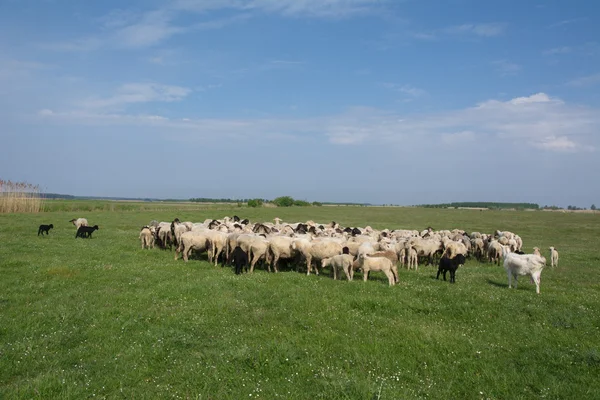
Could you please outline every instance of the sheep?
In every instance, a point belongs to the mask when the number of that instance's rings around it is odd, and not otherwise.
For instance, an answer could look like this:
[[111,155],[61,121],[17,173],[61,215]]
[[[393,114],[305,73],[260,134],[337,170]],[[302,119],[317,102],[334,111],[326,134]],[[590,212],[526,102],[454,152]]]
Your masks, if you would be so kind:
[[235,267],[235,274],[240,275],[242,271],[242,267],[247,267],[248,263],[248,255],[240,246],[236,246],[233,250],[231,254],[231,259]]
[[462,241],[461,242],[453,241],[445,238],[442,242],[443,242],[445,249],[442,254],[442,258],[446,255],[449,259],[453,259],[456,255],[460,254],[466,256],[468,251],[466,247]]
[[87,219],[83,218],[76,218],[78,219],[73,219],[68,222],[70,222],[78,229],[82,226],[88,226],[88,222]]
[[510,253],[510,248],[507,246],[503,246],[504,267],[507,272],[509,289],[512,288],[512,279],[514,276],[515,284],[515,289],[517,288],[518,280],[517,281],[519,275],[529,275],[536,286],[536,293],[539,295],[540,291],[541,273],[546,264],[546,260],[544,257],[533,254],[528,254],[522,255]]
[[353,276],[352,272],[352,268],[354,260],[353,256],[349,254],[342,254],[331,257],[322,259],[321,262],[321,267],[324,268],[328,266],[331,266],[333,270],[334,280],[337,280],[337,275],[339,269],[343,270],[346,276],[348,281],[351,281]]
[[407,269],[409,270],[413,268],[414,266],[415,271],[418,271],[418,254],[414,247],[408,246],[406,249],[408,262],[407,265]]
[[454,258],[450,258],[446,256],[440,259],[439,266],[437,274],[436,279],[440,279],[439,278],[440,273],[444,273],[443,274],[444,281],[446,281],[446,274],[449,270],[450,274],[450,283],[455,283],[455,273],[457,269],[460,265],[464,265],[466,260],[464,255],[458,253]]
[[203,252],[208,250],[210,247],[210,243],[209,238],[207,234],[208,231],[193,230],[192,231],[186,232],[181,235],[179,246],[176,248],[175,255],[175,260],[177,260],[180,253],[181,253],[185,262],[187,262],[190,254],[192,250]]
[[362,269],[363,277],[363,281],[366,282],[370,271],[380,271],[384,272],[388,279],[389,286],[395,285],[397,278],[398,273],[397,268],[388,258],[384,257],[371,257],[364,254],[360,254],[358,259],[354,266]]
[[268,271],[271,272],[271,269],[269,261],[269,254],[268,247],[269,249],[269,244],[268,240],[261,236],[257,236],[251,241],[250,246],[250,250],[248,253],[249,258],[251,259],[250,266],[250,273],[252,273],[257,262],[263,257],[268,267]]
[[154,236],[152,231],[153,227],[145,226],[141,229],[139,236],[141,243],[142,249],[149,248],[154,248]]
[[[297,239],[292,242],[292,249],[297,250],[306,258],[307,274],[309,276],[312,268],[312,258],[319,260],[341,254],[343,250],[343,246],[338,242],[331,239],[311,242],[305,239]],[[315,264],[315,275],[319,274],[318,268]]]
[[295,249],[292,248],[292,244],[295,239],[290,237],[284,236],[275,236],[270,239],[268,252],[269,251],[271,263],[273,267],[275,272],[278,272],[278,261],[281,259],[291,259],[295,257],[297,253]]
[[500,258],[502,255],[502,250],[503,246],[497,241],[495,240],[491,240],[488,245],[488,258],[490,262],[494,263],[494,262],[498,265],[500,265]]
[[44,231],[48,236],[50,228],[51,229],[53,229],[53,224],[48,224],[50,225],[40,225],[38,231],[38,236],[41,234],[43,237]]
[[533,254],[539,256],[541,256],[540,249],[537,247],[533,247]]
[[214,265],[217,266],[219,257],[226,248],[228,235],[226,233],[215,230],[207,230],[206,234],[209,240],[210,247],[209,248],[210,251],[209,256],[209,262],[214,262]]
[[558,267],[559,255],[557,250],[553,247],[549,247],[550,252],[551,266],[552,267]]
[[412,247],[417,251],[417,255],[420,256],[427,257],[428,260],[427,265],[433,264],[433,258],[435,254],[439,252],[441,253],[443,249],[443,245],[441,241],[436,239],[411,238],[408,243]]
[[77,231],[76,234],[75,238],[79,237],[84,238],[92,238],[92,232],[99,229],[98,225],[94,225],[93,227],[84,226],[80,226]]

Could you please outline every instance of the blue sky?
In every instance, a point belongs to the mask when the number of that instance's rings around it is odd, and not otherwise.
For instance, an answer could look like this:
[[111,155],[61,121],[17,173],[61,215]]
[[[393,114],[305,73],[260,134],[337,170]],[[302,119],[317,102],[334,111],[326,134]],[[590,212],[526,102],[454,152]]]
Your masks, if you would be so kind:
[[212,197],[245,198],[272,198],[286,194],[304,200],[363,202],[406,205],[458,201],[511,201],[588,207],[599,203],[600,139],[600,1],[361,0],[148,0],[142,1],[0,0],[0,132],[3,148],[0,164],[1,178],[38,184],[49,192],[79,195],[169,198]]

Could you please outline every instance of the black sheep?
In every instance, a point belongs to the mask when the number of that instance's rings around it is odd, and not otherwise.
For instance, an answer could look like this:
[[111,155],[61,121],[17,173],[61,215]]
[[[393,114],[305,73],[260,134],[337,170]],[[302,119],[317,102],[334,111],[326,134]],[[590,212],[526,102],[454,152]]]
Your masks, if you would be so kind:
[[84,226],[80,226],[77,231],[75,238],[79,237],[84,238],[92,238],[92,232],[99,229],[98,225],[94,225],[93,227]]
[[49,230],[53,228],[53,224],[48,224],[50,225],[40,225],[38,231],[38,237],[41,233],[43,237],[43,234],[45,232],[47,236],[49,234]]
[[438,272],[437,273],[436,279],[440,279],[439,278],[440,273],[443,273],[444,280],[446,280],[446,272],[450,271],[450,283],[455,283],[455,273],[459,265],[463,265],[466,260],[464,255],[459,254],[454,257],[455,258],[449,259],[446,255],[440,259]]
[[231,257],[232,262],[235,266],[235,272],[237,275],[241,274],[243,266],[247,269],[248,261],[248,256],[244,250],[240,246],[236,246],[233,251]]

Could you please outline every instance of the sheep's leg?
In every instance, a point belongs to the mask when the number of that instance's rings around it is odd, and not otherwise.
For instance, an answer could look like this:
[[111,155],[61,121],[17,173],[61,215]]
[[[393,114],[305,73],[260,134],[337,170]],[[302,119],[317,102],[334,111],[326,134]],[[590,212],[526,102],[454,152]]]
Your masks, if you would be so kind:
[[532,274],[532,279],[533,279],[536,286],[536,293],[539,294],[540,292],[541,274],[540,272]]
[[366,282],[368,278],[369,271],[364,269],[363,267],[363,281]]
[[260,258],[260,256],[259,254],[257,258],[257,254],[254,254],[253,258],[252,259],[249,272],[252,273],[253,273],[254,268],[256,263],[257,263],[259,258]]
[[391,270],[386,270],[385,273],[388,279],[389,286],[391,286],[395,285],[395,281],[393,273],[392,274]]
[[450,283],[455,283],[455,270],[450,270]]
[[444,269],[443,274],[444,281],[446,281],[446,278],[447,270],[445,270]]
[[310,275],[311,270],[312,258],[309,254],[307,257],[306,255],[307,272],[307,276]]
[[509,289],[512,288],[512,274],[510,270],[507,270],[508,281],[508,285]]
[[273,265],[274,272],[278,273],[278,269],[277,264],[279,259],[279,255],[278,254],[274,254]]

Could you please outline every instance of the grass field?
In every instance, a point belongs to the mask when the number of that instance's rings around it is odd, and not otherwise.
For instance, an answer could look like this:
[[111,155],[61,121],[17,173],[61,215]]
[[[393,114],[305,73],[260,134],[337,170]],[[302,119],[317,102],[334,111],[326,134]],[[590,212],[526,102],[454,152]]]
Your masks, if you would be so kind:
[[[599,398],[600,387],[600,215],[593,214],[360,207],[267,208],[251,209],[217,205],[147,205],[135,203],[92,202],[87,209],[69,202],[49,202],[47,213],[0,215],[0,399],[61,398],[150,398],[231,399],[251,398],[320,399],[518,399],[522,398],[583,399]],[[458,270],[456,285],[435,279],[435,267],[421,267],[418,272],[400,270],[398,286],[388,288],[384,274],[374,273],[368,282],[333,281],[326,273],[310,277],[289,270],[273,275],[260,268],[252,275],[235,276],[229,268],[214,267],[202,260],[174,261],[172,251],[141,250],[138,236],[139,228],[153,219],[169,221],[176,217],[196,222],[235,214],[259,222],[279,217],[287,221],[336,221],[345,226],[370,225],[375,228],[440,229],[460,228],[470,231],[512,230],[522,236],[527,251],[537,245],[547,254],[550,244],[560,250],[560,267],[542,272],[541,295],[535,295],[535,286],[523,277],[517,290],[508,290],[504,268],[472,261]],[[82,216],[101,227],[90,240],[75,239],[75,228],[67,221]],[[48,237],[37,237],[37,226],[42,223],[55,224]]]

